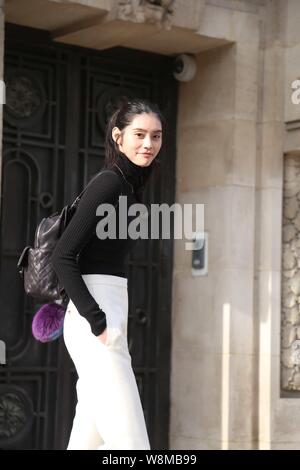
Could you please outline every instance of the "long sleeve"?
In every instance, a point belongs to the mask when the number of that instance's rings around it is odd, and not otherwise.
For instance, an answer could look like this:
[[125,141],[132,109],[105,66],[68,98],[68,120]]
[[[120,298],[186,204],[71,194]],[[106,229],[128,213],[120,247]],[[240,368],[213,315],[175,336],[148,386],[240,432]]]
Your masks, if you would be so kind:
[[78,312],[88,320],[91,326],[92,332],[97,336],[105,330],[106,326],[106,316],[90,293],[83,280],[77,261],[77,256],[83,248],[95,234],[96,226],[100,219],[100,216],[96,216],[97,207],[102,203],[109,203],[115,205],[122,190],[119,177],[114,173],[110,171],[104,171],[94,180],[90,184],[83,195],[73,216],[58,242],[51,258],[52,265],[59,279],[67,294],[77,308]]

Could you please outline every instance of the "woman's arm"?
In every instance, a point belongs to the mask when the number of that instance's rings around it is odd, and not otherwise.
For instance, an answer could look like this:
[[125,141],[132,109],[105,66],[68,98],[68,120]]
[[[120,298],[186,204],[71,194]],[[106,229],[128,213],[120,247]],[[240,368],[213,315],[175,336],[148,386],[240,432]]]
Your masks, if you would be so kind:
[[121,183],[117,175],[110,171],[104,171],[92,181],[84,193],[70,222],[64,231],[56,246],[51,258],[52,266],[56,273],[61,284],[81,315],[85,317],[90,323],[92,332],[97,336],[101,334],[106,328],[106,316],[92,296],[83,280],[77,261],[77,256],[90,239],[95,232],[96,226],[100,218],[96,213],[97,207],[102,203],[109,203],[115,205],[121,192]]

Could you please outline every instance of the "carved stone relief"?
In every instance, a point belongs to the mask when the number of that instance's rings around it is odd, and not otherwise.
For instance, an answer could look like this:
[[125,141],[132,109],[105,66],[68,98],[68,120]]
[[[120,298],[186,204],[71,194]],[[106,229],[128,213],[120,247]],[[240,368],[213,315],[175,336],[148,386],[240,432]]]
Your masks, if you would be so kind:
[[282,305],[281,328],[281,367],[282,389],[292,391],[300,391],[300,159],[294,156],[289,156],[285,158],[283,200],[282,266]]
[[173,12],[172,7],[176,0],[118,0],[117,11],[118,19],[140,23],[144,23],[155,24],[159,29],[163,28],[168,30],[171,29],[172,23],[172,16]]

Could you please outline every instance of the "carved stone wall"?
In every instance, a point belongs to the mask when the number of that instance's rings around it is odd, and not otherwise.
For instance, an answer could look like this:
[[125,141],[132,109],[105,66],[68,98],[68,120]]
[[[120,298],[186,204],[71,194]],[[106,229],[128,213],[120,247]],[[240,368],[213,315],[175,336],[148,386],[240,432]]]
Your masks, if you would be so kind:
[[282,389],[289,390],[300,391],[300,158],[295,156],[289,156],[285,157],[284,170],[283,209],[282,256],[282,301],[281,334],[281,367]]

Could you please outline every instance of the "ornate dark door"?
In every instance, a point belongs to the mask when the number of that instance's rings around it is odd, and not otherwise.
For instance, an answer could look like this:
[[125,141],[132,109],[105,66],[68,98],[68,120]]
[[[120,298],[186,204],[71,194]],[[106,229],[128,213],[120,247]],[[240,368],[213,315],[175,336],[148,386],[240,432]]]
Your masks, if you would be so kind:
[[[70,432],[76,399],[75,393],[76,373],[61,338],[49,344],[39,344],[31,335],[31,321],[38,304],[24,294],[16,266],[19,255],[25,245],[32,244],[36,225],[44,217],[58,210],[73,198],[94,173],[102,167],[104,160],[104,130],[107,119],[122,95],[148,98],[159,103],[169,123],[170,132],[165,137],[165,147],[161,154],[162,169],[160,177],[147,189],[146,201],[174,203],[176,107],[177,86],[172,76],[172,58],[120,48],[99,52],[53,44],[47,33],[6,24],[5,77],[8,101],[4,109],[4,128],[1,197],[0,338],[6,344],[6,364],[0,366],[0,449],[64,449]],[[168,449],[170,350],[172,240],[140,241],[128,263],[130,305],[129,312],[129,342],[133,365],[143,405],[152,448]]]

